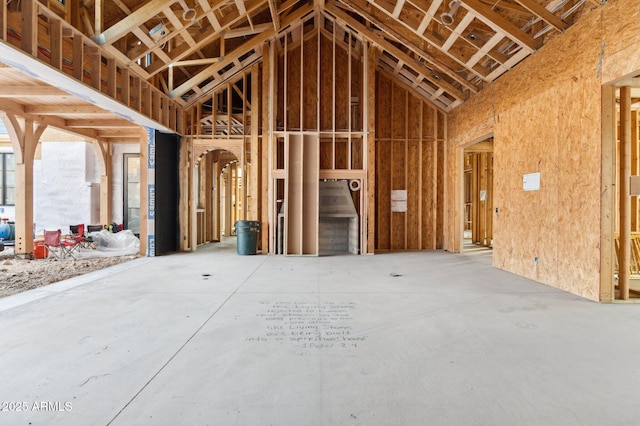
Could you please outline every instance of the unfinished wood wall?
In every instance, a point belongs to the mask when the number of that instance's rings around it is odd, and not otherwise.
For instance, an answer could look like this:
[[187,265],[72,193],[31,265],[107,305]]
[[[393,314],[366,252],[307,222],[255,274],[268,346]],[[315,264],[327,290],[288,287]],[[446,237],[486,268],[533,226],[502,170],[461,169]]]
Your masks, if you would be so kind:
[[[445,114],[402,85],[394,82],[394,78],[383,72],[378,72],[376,78],[376,214],[376,250],[416,250],[441,248],[443,241],[443,222],[444,156]],[[406,211],[392,211],[392,198],[392,191],[406,190]]]
[[[219,241],[222,227],[220,209],[211,199],[211,186],[206,179],[210,179],[210,173],[217,171],[216,179],[221,172],[223,167],[231,161],[239,161],[239,165],[233,166],[230,181],[233,187],[225,193],[234,195],[233,210],[225,216],[233,223],[237,220],[258,220],[260,216],[260,180],[261,154],[260,149],[261,103],[260,82],[261,72],[258,65],[253,65],[244,72],[217,88],[184,111],[184,120],[189,136],[188,140],[196,158],[203,154],[205,159],[215,154],[215,165],[207,168],[207,162],[200,162],[201,177],[193,193],[209,191],[207,198],[208,202],[198,208],[195,216],[191,216],[196,225],[195,234],[191,237],[199,243],[211,241]],[[214,193],[217,197],[225,190]],[[231,227],[226,223],[226,230]],[[243,171],[237,172],[239,166]]]
[[[363,104],[364,42],[326,16],[319,14],[310,17],[275,40],[265,51],[273,51],[273,65],[267,60],[268,69],[263,69],[263,90],[269,90],[269,103],[273,105],[272,122],[267,121],[263,126],[272,129],[270,135],[263,131],[263,140],[268,140],[271,169],[270,174],[271,183],[268,204],[271,213],[269,239],[270,252],[275,253],[277,247],[282,248],[284,254],[299,255],[318,255],[319,183],[321,179],[360,179],[363,189],[366,174],[363,138]],[[353,200],[361,219],[360,230],[366,227],[361,212],[362,192],[353,192]],[[360,245],[364,246],[364,239],[361,235]],[[277,219],[281,211],[285,217]]]
[[0,22],[4,21],[5,25],[0,25],[0,38],[12,45],[24,50],[55,69],[89,86],[111,98],[181,134],[184,130],[179,105],[147,81],[130,71],[129,67],[109,54],[105,54],[95,48],[95,43],[79,30],[70,25],[69,7],[61,7],[56,0],[38,2],[53,6],[49,9],[31,6],[31,2],[13,2],[0,8]]
[[493,152],[465,152],[464,161],[464,171],[465,175],[464,184],[465,187],[464,192],[465,206],[464,217],[464,229],[471,232],[471,241],[475,244],[490,247],[492,244],[493,235],[492,231],[493,227]]
[[[640,12],[635,1],[614,0],[591,14],[539,50],[530,58],[454,111],[449,117],[447,155],[447,196],[446,249],[453,251],[460,250],[462,146],[493,132],[494,136],[494,206],[499,210],[494,215],[494,265],[498,267],[593,300],[600,300],[601,208],[614,188],[601,186],[601,85],[640,69]],[[523,173],[541,172],[541,188],[537,191],[523,191]]]

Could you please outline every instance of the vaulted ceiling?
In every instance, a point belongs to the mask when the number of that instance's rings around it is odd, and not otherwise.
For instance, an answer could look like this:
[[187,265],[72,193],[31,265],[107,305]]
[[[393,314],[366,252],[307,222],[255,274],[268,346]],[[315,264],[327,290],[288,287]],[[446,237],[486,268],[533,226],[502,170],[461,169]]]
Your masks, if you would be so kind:
[[597,0],[339,0],[94,0],[84,2],[79,12],[84,32],[120,61],[126,64],[136,73],[184,105],[190,105],[225,81],[260,59],[264,42],[296,26],[308,16],[320,13],[380,48],[379,66],[420,91],[423,95],[445,111],[451,111],[471,94],[479,91],[566,29],[583,14],[600,4]]

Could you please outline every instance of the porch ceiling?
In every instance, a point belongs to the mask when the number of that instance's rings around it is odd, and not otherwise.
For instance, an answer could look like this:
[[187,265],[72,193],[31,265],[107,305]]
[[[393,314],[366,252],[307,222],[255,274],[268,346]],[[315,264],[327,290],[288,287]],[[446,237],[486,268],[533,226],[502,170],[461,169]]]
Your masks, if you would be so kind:
[[138,142],[144,128],[129,120],[95,105],[74,94],[66,92],[26,73],[15,68],[0,64],[0,111],[73,133],[88,139],[99,141]]

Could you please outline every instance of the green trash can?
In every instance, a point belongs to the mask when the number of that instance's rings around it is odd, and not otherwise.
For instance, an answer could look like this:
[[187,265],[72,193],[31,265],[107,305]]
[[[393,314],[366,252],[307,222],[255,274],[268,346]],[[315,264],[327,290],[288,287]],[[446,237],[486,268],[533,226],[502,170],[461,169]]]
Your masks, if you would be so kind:
[[257,251],[257,236],[259,232],[260,224],[258,221],[243,220],[235,222],[235,231],[237,238],[237,255],[255,255]]

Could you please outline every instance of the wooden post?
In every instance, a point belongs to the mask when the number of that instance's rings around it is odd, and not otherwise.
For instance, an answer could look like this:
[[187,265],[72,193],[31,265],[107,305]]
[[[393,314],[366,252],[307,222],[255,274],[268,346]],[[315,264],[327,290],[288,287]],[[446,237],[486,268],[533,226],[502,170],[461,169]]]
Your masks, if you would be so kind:
[[376,46],[371,43],[365,51],[365,79],[364,92],[367,98],[363,105],[363,114],[364,126],[366,126],[366,164],[367,180],[364,186],[366,193],[366,208],[364,209],[366,217],[366,231],[365,244],[363,244],[363,253],[373,254],[375,249],[375,214],[376,210],[375,197],[376,188],[375,187],[376,160],[375,141],[375,128],[376,82],[375,82],[378,53]]
[[207,231],[206,235],[207,241],[215,241],[217,239],[215,232],[217,216],[216,209],[216,201],[215,199],[218,193],[215,187],[217,178],[216,176],[217,166],[217,153],[211,152],[205,156],[206,160],[206,185],[205,189],[206,193],[206,214],[205,212],[206,217]]
[[29,119],[22,119],[18,120],[14,118],[11,123],[11,125],[18,127],[8,133],[13,137],[18,136],[22,136],[21,141],[19,141],[21,150],[20,161],[16,161],[16,188],[20,188],[21,190],[16,191],[15,204],[15,214],[16,218],[15,229],[15,254],[20,255],[25,255],[33,253],[33,234],[34,230],[33,213],[33,164],[35,151],[39,140],[47,126],[45,125],[38,125]]
[[[638,161],[639,161],[638,150],[638,112],[635,110],[631,112],[631,127],[630,131],[631,147],[631,176],[637,176],[639,172]],[[638,209],[637,196],[633,196],[630,198],[631,224],[630,228],[631,232],[638,232],[638,227],[639,223],[638,218]]]
[[94,4],[95,14],[95,29],[94,27],[95,34],[101,34],[103,31],[103,0],[95,0]]
[[104,163],[104,174],[101,175],[100,180],[100,224],[105,225],[111,223],[112,205],[112,163],[111,144],[108,142],[99,142],[100,150],[101,150]]
[[607,302],[614,300],[614,261],[615,251],[614,247],[615,229],[615,188],[616,130],[616,120],[615,87],[611,86],[602,86],[602,147],[601,154],[602,158],[601,191],[601,227],[600,248],[601,252],[600,273],[600,301]]
[[260,170],[261,165],[259,153],[259,125],[261,116],[261,112],[259,108],[260,103],[258,102],[259,98],[259,67],[256,63],[251,70],[251,127],[250,131],[251,135],[251,143],[250,141],[251,153],[250,162],[251,166],[249,180],[249,185],[251,204],[248,218],[251,220],[259,220],[258,213],[258,207],[260,200],[260,191],[258,186],[259,178],[258,174]]
[[190,249],[189,232],[190,219],[189,210],[189,191],[188,189],[190,184],[189,177],[190,169],[192,165],[190,160],[191,138],[187,137],[183,137],[180,146],[180,157],[179,162],[180,166],[179,171],[179,182],[181,188],[186,188],[187,190],[181,190],[179,202],[180,248],[181,251],[186,251]]
[[224,223],[225,231],[225,236],[228,237],[232,235],[232,224],[233,206],[232,199],[233,187],[232,183],[233,173],[232,174],[233,165],[229,165],[226,169],[224,174],[225,176],[225,189],[224,193],[225,197],[224,202],[225,213],[224,215],[225,225]]
[[471,154],[472,174],[472,182],[471,186],[472,196],[472,211],[471,215],[472,221],[472,242],[475,244],[480,241],[480,226],[479,215],[480,209],[479,194],[480,186],[479,182],[480,178],[479,167],[480,166],[477,152]]
[[627,86],[620,88],[620,178],[619,186],[620,190],[619,210],[620,208],[620,237],[619,260],[619,276],[618,280],[619,292],[619,298],[626,301],[629,297],[630,257],[631,207],[630,198],[631,145],[631,88]]
[[222,172],[219,159],[214,165],[214,178],[215,184],[214,201],[213,199],[214,205],[213,209],[215,216],[213,224],[214,230],[213,238],[216,242],[221,240],[221,195],[222,191],[221,180],[221,172]]
[[22,50],[34,57],[37,57],[38,37],[37,33],[38,31],[38,2],[35,0],[22,0],[21,19],[21,46]]
[[189,237],[191,251],[196,251],[198,244],[198,235],[197,206],[195,203],[198,183],[196,180],[196,161],[197,159],[194,151],[193,142],[191,142],[190,164],[189,173],[189,183],[188,190],[189,194],[188,213],[190,218]]
[[274,181],[272,177],[272,172],[274,164],[273,134],[274,118],[273,110],[278,107],[275,101],[275,42],[263,45],[263,114],[263,134],[262,138],[263,178],[263,196],[265,200],[263,204],[263,214],[261,230],[263,252],[267,251],[271,254],[275,254],[275,222],[278,217],[274,214],[275,206],[275,194]]

